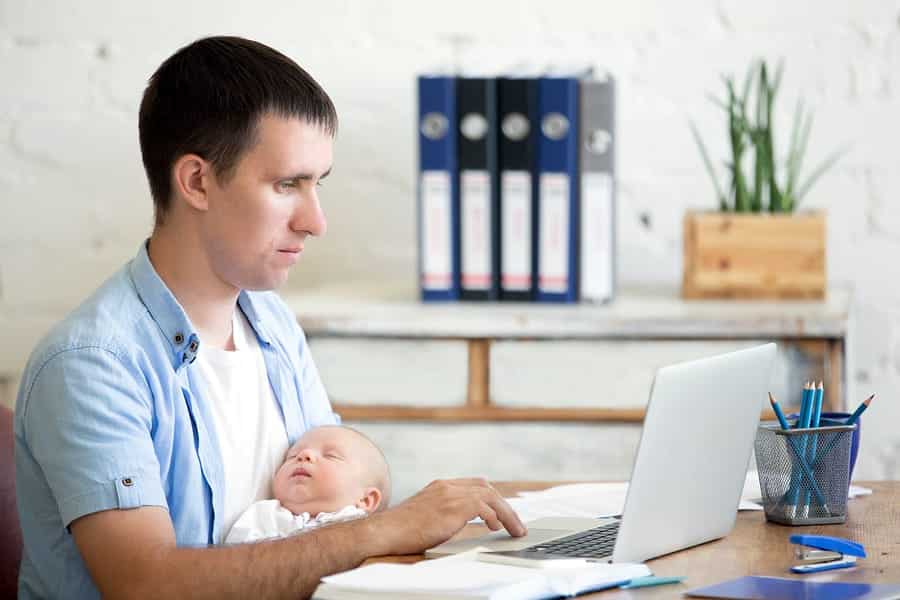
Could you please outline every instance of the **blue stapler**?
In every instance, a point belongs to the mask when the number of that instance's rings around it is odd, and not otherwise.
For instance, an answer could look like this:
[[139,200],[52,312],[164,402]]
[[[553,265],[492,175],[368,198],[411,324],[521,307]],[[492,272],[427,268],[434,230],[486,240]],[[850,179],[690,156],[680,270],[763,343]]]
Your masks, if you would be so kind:
[[796,545],[795,554],[802,564],[792,566],[790,570],[795,573],[810,573],[851,567],[855,565],[857,557],[863,558],[867,555],[862,545],[845,539],[835,537],[816,535],[795,534],[790,536],[789,541]]

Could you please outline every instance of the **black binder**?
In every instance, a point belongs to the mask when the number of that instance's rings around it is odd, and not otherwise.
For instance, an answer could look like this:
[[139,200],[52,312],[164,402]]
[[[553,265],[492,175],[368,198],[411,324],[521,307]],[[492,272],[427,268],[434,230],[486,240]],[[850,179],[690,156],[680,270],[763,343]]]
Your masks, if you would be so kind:
[[465,300],[497,300],[499,287],[499,235],[496,94],[496,81],[492,78],[475,78],[461,77],[457,80],[458,152],[460,214],[461,286],[460,297]]
[[498,136],[500,243],[500,298],[504,300],[532,301],[536,289],[537,257],[535,250],[537,243],[536,213],[537,201],[536,156],[538,94],[538,80],[534,78],[498,78]]

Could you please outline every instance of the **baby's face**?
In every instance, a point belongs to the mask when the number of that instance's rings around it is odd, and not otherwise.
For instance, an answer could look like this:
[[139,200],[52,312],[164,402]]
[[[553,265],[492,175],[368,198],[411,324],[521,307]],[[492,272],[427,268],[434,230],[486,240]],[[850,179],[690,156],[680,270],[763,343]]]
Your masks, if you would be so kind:
[[366,468],[369,453],[368,442],[352,431],[338,427],[321,427],[306,432],[288,451],[285,461],[276,473],[273,485],[274,496],[286,508],[295,514],[306,512],[315,515],[321,512],[334,512],[350,504],[370,512],[378,507],[366,505],[365,498],[372,486],[371,477]]

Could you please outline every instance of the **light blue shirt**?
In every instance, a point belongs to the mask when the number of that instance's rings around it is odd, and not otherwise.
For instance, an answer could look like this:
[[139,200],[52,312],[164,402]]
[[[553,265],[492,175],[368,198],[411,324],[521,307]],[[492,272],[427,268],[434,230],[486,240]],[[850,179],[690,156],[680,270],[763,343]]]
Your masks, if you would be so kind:
[[[203,382],[191,365],[201,342],[189,318],[153,268],[143,243],[136,257],[44,338],[31,355],[21,382],[16,407],[15,430],[16,487],[24,544],[19,586],[19,598],[99,598],[99,594],[86,569],[67,527],[77,518],[100,511],[158,505],[168,510],[179,546],[206,546],[221,538],[224,495],[223,469],[213,417],[205,400]],[[289,308],[272,292],[241,292],[238,303],[258,337],[270,382],[291,444],[308,428],[339,421],[332,411],[303,334]]]

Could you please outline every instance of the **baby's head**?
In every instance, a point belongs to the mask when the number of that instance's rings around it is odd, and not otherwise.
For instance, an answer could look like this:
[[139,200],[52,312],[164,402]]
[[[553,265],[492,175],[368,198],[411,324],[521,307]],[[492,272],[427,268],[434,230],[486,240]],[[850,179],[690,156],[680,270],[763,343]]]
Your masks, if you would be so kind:
[[314,516],[321,512],[335,512],[351,504],[370,513],[386,507],[390,496],[390,474],[384,455],[378,447],[360,432],[344,426],[322,426],[307,431],[288,451],[284,462],[276,473],[273,484],[273,495],[283,506],[295,514],[307,512]]

